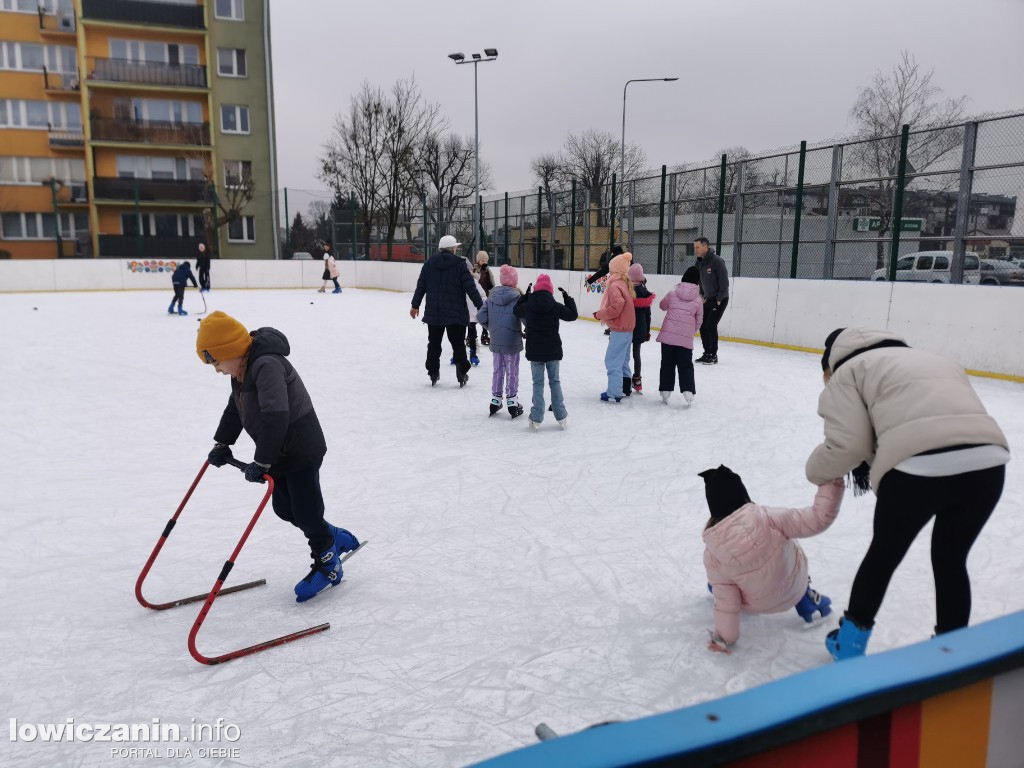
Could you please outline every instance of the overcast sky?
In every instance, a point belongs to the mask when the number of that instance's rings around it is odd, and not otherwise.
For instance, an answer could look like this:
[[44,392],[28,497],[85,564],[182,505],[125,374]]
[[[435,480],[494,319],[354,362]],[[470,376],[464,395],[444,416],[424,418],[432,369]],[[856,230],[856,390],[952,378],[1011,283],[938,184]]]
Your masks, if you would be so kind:
[[935,82],[950,96],[968,95],[970,113],[1024,108],[1024,0],[864,0],[854,3],[825,0],[518,0],[462,0],[342,2],[335,0],[271,0],[279,185],[299,189],[320,189],[316,159],[338,113],[346,110],[363,80],[389,88],[396,79],[414,75],[425,97],[440,104],[454,131],[473,135],[473,66],[454,66],[446,54],[498,48],[498,61],[478,65],[481,153],[493,170],[495,192],[532,188],[529,161],[539,153],[559,149],[568,133],[593,128],[621,134],[623,84],[630,78],[679,76],[676,83],[637,83],[629,86],[626,140],[642,145],[651,167],[708,159],[720,148],[741,144],[756,152],[850,133],[849,109],[857,93],[877,69],[890,70],[905,47],[935,73]]

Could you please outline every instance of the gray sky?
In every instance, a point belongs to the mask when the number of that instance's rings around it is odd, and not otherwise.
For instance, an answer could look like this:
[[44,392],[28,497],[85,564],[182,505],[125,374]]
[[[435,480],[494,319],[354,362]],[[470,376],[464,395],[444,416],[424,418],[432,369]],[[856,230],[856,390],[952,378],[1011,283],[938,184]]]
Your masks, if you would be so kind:
[[970,113],[1024,108],[1024,44],[1024,0],[863,0],[857,4],[815,0],[516,0],[508,2],[452,0],[358,2],[331,0],[271,0],[280,186],[313,190],[324,186],[315,178],[317,157],[338,112],[344,111],[364,79],[387,88],[397,79],[414,75],[427,99],[440,103],[455,132],[473,135],[473,66],[454,66],[446,54],[498,48],[499,60],[479,66],[481,154],[493,170],[495,193],[533,187],[529,166],[532,156],[560,148],[567,133],[592,128],[621,133],[623,83],[632,78],[679,76],[677,83],[637,83],[629,86],[626,140],[642,145],[651,167],[710,158],[719,148],[741,144],[756,152],[850,133],[848,112],[858,90],[879,69],[889,71],[905,47],[936,74],[934,82],[950,96],[968,95]]

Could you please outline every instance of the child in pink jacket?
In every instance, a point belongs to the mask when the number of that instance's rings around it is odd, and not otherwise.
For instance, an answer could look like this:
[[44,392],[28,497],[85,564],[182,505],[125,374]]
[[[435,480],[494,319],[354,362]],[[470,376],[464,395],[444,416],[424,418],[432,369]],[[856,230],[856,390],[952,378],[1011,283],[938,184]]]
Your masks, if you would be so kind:
[[599,310],[592,315],[610,328],[608,345],[605,357],[605,364],[607,375],[607,389],[599,395],[602,401],[620,402],[623,396],[630,396],[632,373],[630,366],[630,357],[636,318],[634,303],[636,292],[627,274],[633,255],[627,252],[614,257],[609,263],[609,276]]
[[703,318],[703,305],[699,292],[699,274],[696,267],[691,266],[684,272],[681,282],[659,302],[659,308],[666,312],[660,331],[656,339],[661,345],[661,360],[659,389],[662,400],[666,405],[675,386],[676,372],[678,372],[680,390],[688,407],[692,402],[696,392],[692,354],[695,336],[701,326]]
[[810,587],[807,558],[795,539],[817,535],[829,527],[838,514],[844,490],[842,478],[819,486],[812,506],[800,509],[766,507],[752,502],[739,476],[724,465],[702,472],[711,517],[702,533],[705,544],[704,562],[714,601],[714,631],[708,646],[710,650],[729,653],[740,634],[740,613],[777,613],[794,608],[804,621],[811,623],[816,612],[825,617],[831,613],[831,600]]

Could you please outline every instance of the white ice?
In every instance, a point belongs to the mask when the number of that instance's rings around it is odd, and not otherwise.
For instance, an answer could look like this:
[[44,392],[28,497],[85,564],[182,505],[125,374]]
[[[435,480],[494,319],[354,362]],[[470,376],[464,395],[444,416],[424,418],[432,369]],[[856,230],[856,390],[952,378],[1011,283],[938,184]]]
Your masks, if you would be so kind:
[[[724,342],[717,367],[699,367],[697,402],[687,410],[677,394],[666,407],[657,396],[658,344],[643,347],[646,394],[617,405],[601,403],[605,338],[596,323],[565,323],[562,376],[571,426],[563,433],[548,414],[537,434],[504,411],[489,419],[491,359],[485,348],[466,388],[458,389],[445,347],[441,382],[432,390],[423,367],[427,331],[408,316],[409,294],[347,289],[340,297],[304,291],[213,291],[207,301],[253,327],[274,325],[290,338],[291,357],[312,395],[330,447],[321,473],[329,520],[372,542],[346,565],[343,585],[299,606],[291,588],[308,571],[308,551],[300,533],[266,510],[230,577],[231,584],[266,576],[268,586],[219,598],[198,638],[201,651],[219,653],[325,621],[331,631],[212,668],[191,659],[185,641],[199,605],[153,613],[132,596],[136,576],[210,449],[229,384],[195,355],[196,317],[166,316],[167,294],[150,292],[0,295],[3,354],[0,358],[0,524],[0,654],[3,712],[20,723],[192,723],[237,724],[237,759],[111,759],[112,745],[169,749],[167,744],[0,742],[0,763],[5,766],[180,765],[271,766],[459,766],[532,743],[538,721],[566,733],[595,722],[661,713],[831,663],[822,642],[830,623],[807,630],[795,613],[743,618],[741,642],[728,658],[705,650],[712,609],[701,559],[706,507],[699,471],[723,462],[741,473],[754,499],[774,505],[807,506],[814,492],[803,476],[804,459],[822,435],[815,404],[822,382],[814,355]],[[226,467],[206,474],[145,586],[150,599],[164,600],[209,590],[263,492]],[[971,553],[975,623],[1024,608],[1024,465],[1015,449],[1002,502]],[[924,640],[933,633],[934,603],[927,535],[921,535],[893,580],[870,645],[874,653]],[[835,526],[805,543],[815,584],[842,609],[871,532],[872,499],[847,496]],[[1015,447],[1024,441],[1024,386],[976,378],[974,386]],[[521,397],[530,404],[529,366],[523,361]],[[251,456],[251,442],[243,436],[235,454]],[[191,290],[185,307],[202,308]]]

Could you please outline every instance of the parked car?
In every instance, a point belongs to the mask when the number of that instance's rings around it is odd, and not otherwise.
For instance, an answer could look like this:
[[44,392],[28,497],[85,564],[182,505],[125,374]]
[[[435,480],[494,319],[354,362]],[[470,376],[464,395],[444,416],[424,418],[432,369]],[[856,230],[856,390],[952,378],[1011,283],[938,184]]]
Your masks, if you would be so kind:
[[[423,263],[425,260],[424,252],[420,246],[412,244],[408,244],[392,243],[390,261],[402,262]],[[370,244],[369,260],[388,260],[388,250],[386,244]]]
[[[900,257],[896,264],[896,281],[940,283],[951,283],[951,263],[953,254],[951,250],[922,251]],[[997,285],[1001,282],[995,277],[996,271],[983,265],[977,253],[967,251],[964,255],[964,284],[989,284]],[[874,270],[870,279],[877,281],[886,281],[888,277],[888,268]]]
[[312,255],[308,252],[294,252],[291,258],[294,260],[313,260]]

